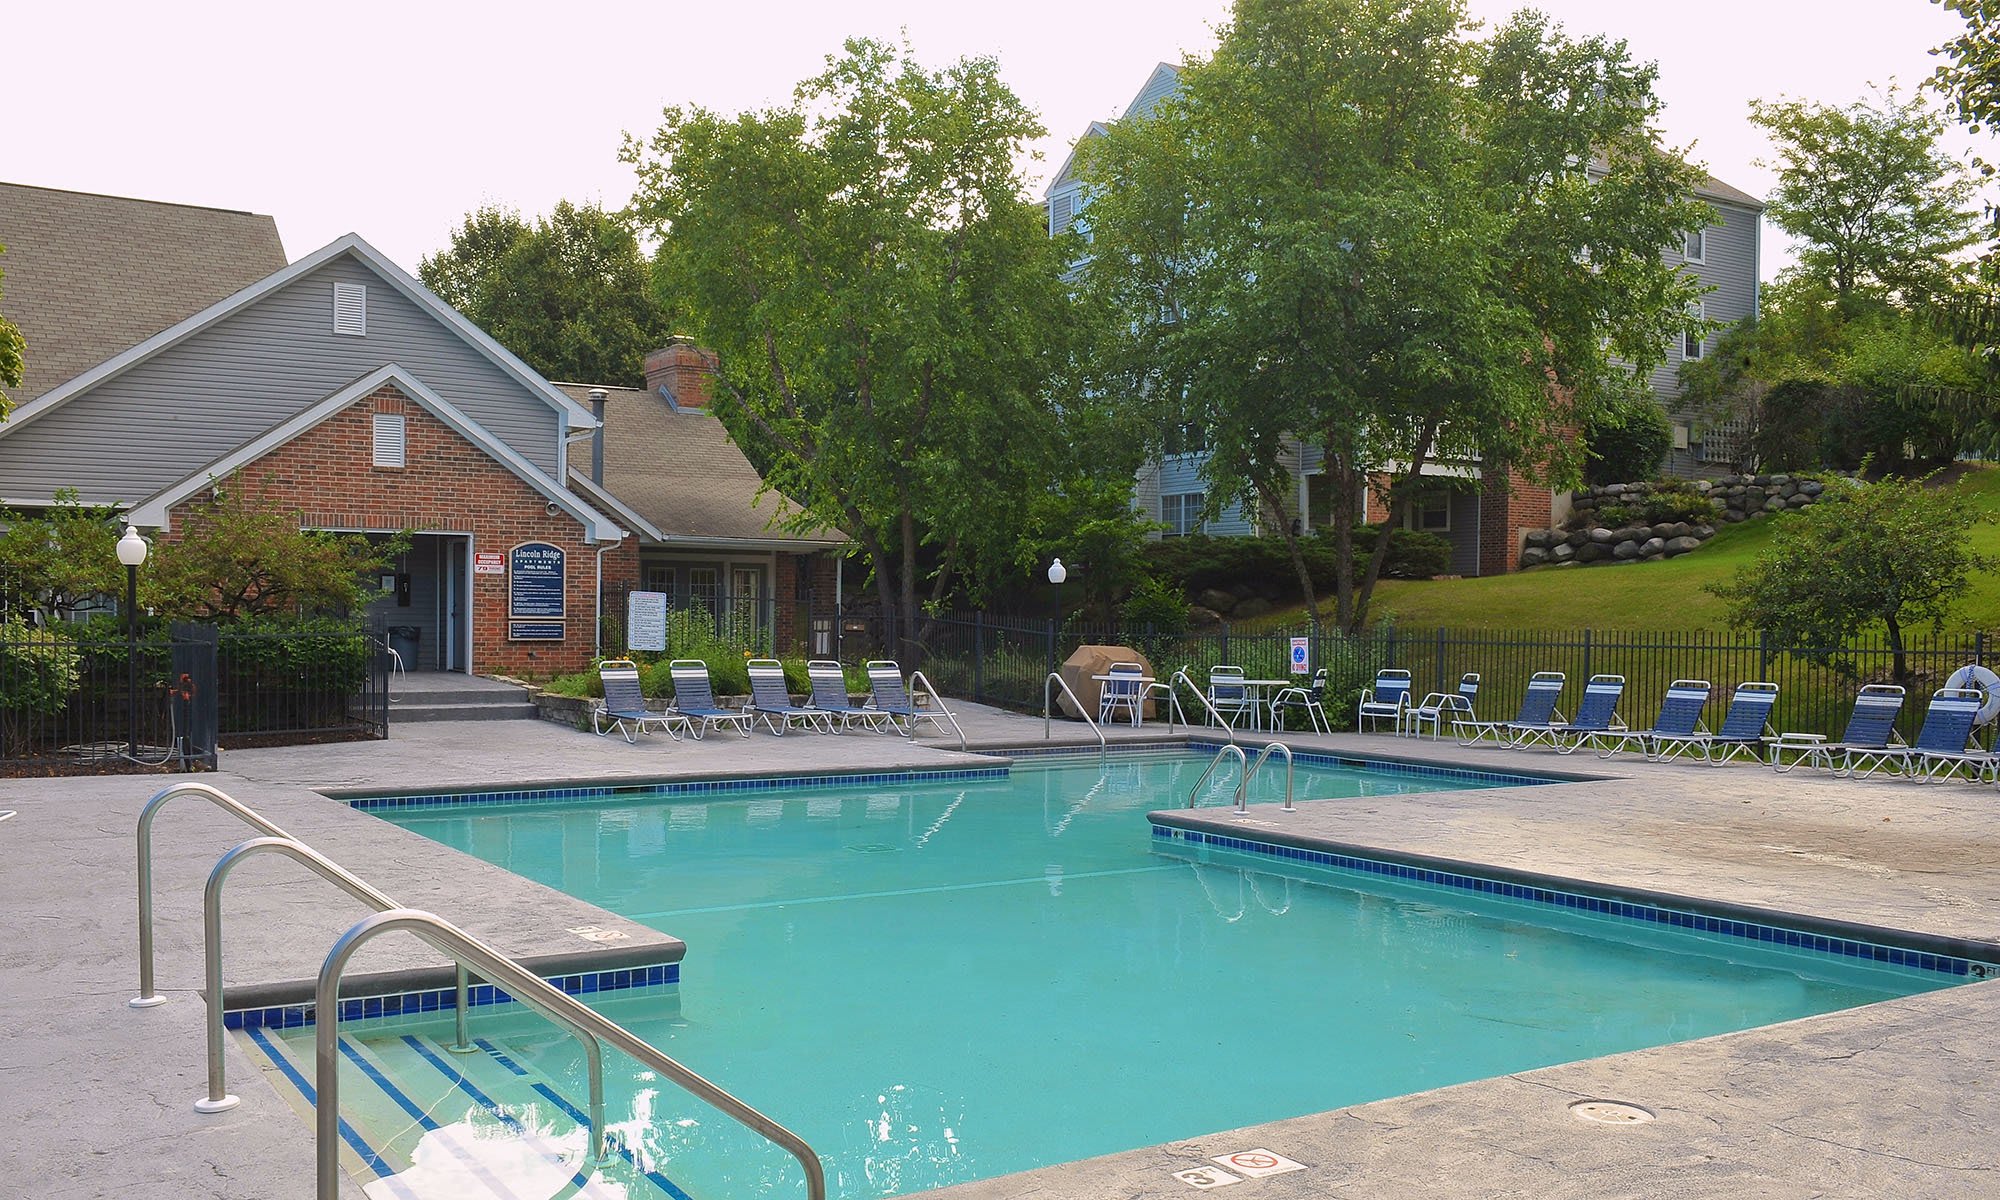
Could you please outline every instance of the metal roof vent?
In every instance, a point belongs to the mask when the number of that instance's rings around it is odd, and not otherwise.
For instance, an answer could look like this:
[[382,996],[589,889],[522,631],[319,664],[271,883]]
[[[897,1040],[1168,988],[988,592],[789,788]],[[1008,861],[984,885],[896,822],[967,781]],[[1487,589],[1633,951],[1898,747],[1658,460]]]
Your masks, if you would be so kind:
[[334,282],[333,287],[333,333],[352,336],[366,336],[366,286],[361,284]]
[[373,466],[400,468],[406,466],[406,418],[399,414],[375,413],[373,417]]

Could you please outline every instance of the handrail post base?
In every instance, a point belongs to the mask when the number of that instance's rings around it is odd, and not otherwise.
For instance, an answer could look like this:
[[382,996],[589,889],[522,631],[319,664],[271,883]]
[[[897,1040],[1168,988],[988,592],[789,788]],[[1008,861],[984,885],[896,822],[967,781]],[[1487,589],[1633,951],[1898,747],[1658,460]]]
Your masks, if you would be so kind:
[[128,1001],[128,1008],[141,1009],[156,1007],[167,1002],[168,996],[158,994],[149,996],[140,996]]
[[233,1094],[225,1094],[221,1099],[214,1099],[205,1097],[195,1102],[194,1108],[199,1113],[210,1115],[225,1112],[235,1108],[241,1103],[240,1098]]

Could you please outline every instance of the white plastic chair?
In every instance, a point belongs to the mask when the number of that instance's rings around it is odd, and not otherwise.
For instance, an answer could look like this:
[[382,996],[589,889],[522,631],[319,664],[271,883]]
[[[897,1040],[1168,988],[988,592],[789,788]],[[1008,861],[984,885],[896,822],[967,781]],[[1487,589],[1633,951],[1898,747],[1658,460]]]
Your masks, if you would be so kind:
[[1461,677],[1456,692],[1429,693],[1420,702],[1409,707],[1404,715],[1410,736],[1422,736],[1423,729],[1429,725],[1434,739],[1441,738],[1442,723],[1448,713],[1456,721],[1471,721],[1475,719],[1474,706],[1482,677],[1477,672],[1468,672]]
[[1143,668],[1137,663],[1122,662],[1111,664],[1106,674],[1116,677],[1102,681],[1098,720],[1100,725],[1108,724],[1114,715],[1122,710],[1131,725],[1138,726],[1141,721],[1141,689],[1144,676]]

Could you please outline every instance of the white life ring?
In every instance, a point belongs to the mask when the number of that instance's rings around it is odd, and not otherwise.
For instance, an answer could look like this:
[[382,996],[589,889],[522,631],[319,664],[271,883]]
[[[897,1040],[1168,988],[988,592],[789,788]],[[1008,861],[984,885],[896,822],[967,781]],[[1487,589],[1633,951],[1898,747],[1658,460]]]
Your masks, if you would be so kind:
[[1983,701],[1976,717],[1976,723],[1982,726],[1992,722],[2000,712],[2000,674],[1982,665],[1968,664],[1954,671],[1944,684],[1948,688],[1974,690],[1982,693]]

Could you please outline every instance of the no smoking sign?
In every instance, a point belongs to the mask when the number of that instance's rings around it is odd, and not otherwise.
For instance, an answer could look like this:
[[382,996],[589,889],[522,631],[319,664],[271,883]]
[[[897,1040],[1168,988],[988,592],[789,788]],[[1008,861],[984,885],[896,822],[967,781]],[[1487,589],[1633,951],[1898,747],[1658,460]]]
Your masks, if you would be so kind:
[[1214,1156],[1211,1161],[1237,1172],[1247,1178],[1255,1178],[1292,1172],[1305,1169],[1303,1164],[1276,1154],[1266,1149],[1258,1148],[1225,1155]]

